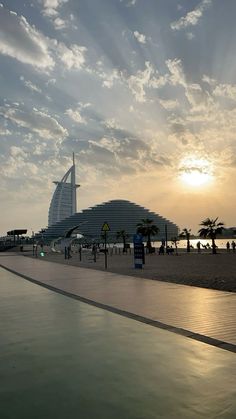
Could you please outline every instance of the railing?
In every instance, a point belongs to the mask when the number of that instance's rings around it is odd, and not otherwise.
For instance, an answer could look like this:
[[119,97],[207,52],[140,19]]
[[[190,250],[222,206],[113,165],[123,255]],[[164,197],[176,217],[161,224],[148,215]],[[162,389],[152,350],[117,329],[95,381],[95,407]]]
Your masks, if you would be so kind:
[[0,252],[3,252],[11,249],[17,246],[13,243],[1,243],[0,241]]

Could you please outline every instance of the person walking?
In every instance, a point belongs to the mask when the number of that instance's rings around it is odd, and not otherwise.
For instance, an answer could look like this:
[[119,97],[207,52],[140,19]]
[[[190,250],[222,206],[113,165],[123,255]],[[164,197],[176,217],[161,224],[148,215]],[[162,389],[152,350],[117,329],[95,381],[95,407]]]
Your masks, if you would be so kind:
[[230,245],[229,240],[226,244],[226,248],[228,253],[230,252]]
[[200,241],[198,241],[196,246],[197,246],[198,253],[202,252],[201,251],[201,245]]
[[235,252],[236,244],[234,240],[233,240],[231,244],[232,250],[235,254]]

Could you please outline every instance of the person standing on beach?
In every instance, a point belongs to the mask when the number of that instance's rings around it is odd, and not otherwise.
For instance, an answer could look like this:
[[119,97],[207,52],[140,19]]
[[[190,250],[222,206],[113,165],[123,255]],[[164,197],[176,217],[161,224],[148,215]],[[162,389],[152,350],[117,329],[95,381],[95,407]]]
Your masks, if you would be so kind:
[[230,245],[229,240],[226,244],[227,253],[228,252],[230,252]]
[[231,245],[232,247],[233,252],[235,253],[236,244],[235,241],[232,241]]
[[201,251],[201,245],[200,241],[198,241],[196,247],[197,245],[198,253],[202,252]]
[[163,243],[162,243],[159,249],[159,255],[164,255],[164,247]]

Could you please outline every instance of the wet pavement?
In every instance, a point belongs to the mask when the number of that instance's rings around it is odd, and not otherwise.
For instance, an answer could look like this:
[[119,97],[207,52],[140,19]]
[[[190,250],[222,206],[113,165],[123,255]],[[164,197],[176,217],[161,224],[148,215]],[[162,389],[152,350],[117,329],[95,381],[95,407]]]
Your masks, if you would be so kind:
[[128,276],[59,264],[9,253],[0,256],[0,265],[1,265],[30,279],[54,290],[90,303],[149,324],[176,332],[204,342],[236,352],[236,293],[219,291],[181,285]]
[[222,418],[227,419],[236,417],[236,358],[234,353],[156,328],[67,297],[32,283],[3,269],[0,269],[0,336],[1,340],[0,367],[1,384],[0,389],[0,419],[15,419],[70,418],[79,417],[83,419],[125,419],[192,418]]

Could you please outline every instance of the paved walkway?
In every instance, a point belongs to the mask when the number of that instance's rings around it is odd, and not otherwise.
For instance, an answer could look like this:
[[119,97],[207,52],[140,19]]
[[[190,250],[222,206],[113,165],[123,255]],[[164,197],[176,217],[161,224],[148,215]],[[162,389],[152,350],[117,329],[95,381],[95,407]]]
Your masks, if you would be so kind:
[[70,296],[127,316],[143,322],[187,336],[231,351],[236,352],[236,295],[231,293],[161,282],[87,269],[53,263],[25,257],[11,253],[0,256],[0,266],[5,268],[24,277],[49,288]]
[[147,325],[59,294],[27,281],[0,267],[0,375],[1,379],[0,394],[0,419],[70,419],[74,418],[91,419],[220,419],[236,419],[236,357],[234,353]]

